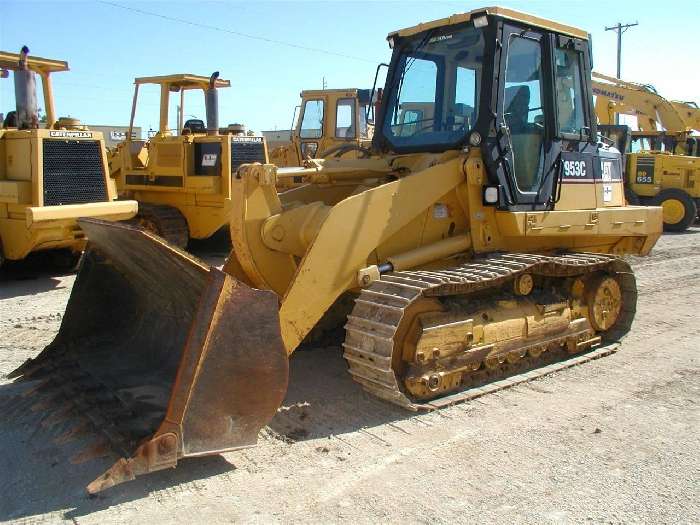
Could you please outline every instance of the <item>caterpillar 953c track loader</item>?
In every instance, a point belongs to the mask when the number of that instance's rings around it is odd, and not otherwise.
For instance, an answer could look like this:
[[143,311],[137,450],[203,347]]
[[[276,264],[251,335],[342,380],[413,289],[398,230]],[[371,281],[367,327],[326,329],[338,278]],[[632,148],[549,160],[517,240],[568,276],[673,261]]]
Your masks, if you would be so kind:
[[[159,235],[180,248],[185,248],[190,238],[203,239],[211,236],[223,227],[227,227],[232,209],[231,192],[232,173],[244,163],[267,161],[267,150],[263,137],[248,136],[243,132],[228,133],[230,128],[220,130],[218,122],[218,88],[230,87],[230,82],[220,78],[217,72],[209,77],[187,74],[180,74],[136,78],[129,133],[126,140],[109,154],[110,172],[116,180],[120,197],[138,200],[139,210],[136,220],[141,226]],[[160,86],[160,120],[158,132],[147,141],[131,136],[138,103],[139,88],[148,84]],[[198,119],[185,120],[185,93],[196,91],[203,93],[208,123]],[[170,93],[179,93],[178,125],[176,131],[169,128]]]
[[[435,408],[467,398],[468,387],[499,380],[491,389],[508,385],[508,375],[532,373],[577,352],[576,363],[601,354],[587,350],[620,338],[630,329],[636,306],[635,277],[619,254],[648,254],[661,233],[661,208],[624,206],[620,153],[597,142],[592,102],[587,34],[578,29],[504,8],[486,8],[415,26],[388,35],[393,52],[374,138],[372,159],[320,160],[301,172],[309,183],[278,195],[274,184],[286,173],[273,165],[251,164],[238,168],[233,181],[232,252],[222,271],[206,265],[144,230],[92,220],[81,221],[93,245],[75,284],[59,334],[49,347],[14,373],[26,380],[42,380],[47,397],[68,399],[122,458],[87,488],[94,492],[154,470],[174,466],[178,459],[250,446],[285,398],[289,357],[312,330],[337,317],[345,324],[344,355],[353,378],[371,394],[411,410]],[[404,104],[433,105],[432,115],[408,128],[396,123]]]
[[[29,51],[26,45],[20,54],[0,51],[0,71],[13,72],[16,110],[9,112],[0,126],[0,266],[4,260],[22,260],[31,252],[43,250],[69,250],[74,255],[67,260],[74,261],[86,245],[86,235],[77,225],[78,217],[96,217],[113,220],[128,219],[134,216],[137,210],[136,201],[116,201],[117,195],[114,181],[110,178],[107,168],[105,144],[101,133],[89,130],[74,118],[56,118],[51,80],[51,73],[69,70],[67,62],[28,55]],[[36,74],[41,78],[46,116],[45,129],[39,121],[36,87]]]

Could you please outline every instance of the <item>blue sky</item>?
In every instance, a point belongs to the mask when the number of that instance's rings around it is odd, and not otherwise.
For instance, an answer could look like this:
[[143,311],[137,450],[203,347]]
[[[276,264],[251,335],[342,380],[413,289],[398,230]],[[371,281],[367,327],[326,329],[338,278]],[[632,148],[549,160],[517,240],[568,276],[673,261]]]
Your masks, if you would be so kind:
[[[241,122],[256,131],[288,128],[301,89],[320,88],[324,78],[329,88],[371,87],[376,65],[391,56],[385,37],[389,31],[484,6],[496,2],[380,2],[138,1],[122,0],[70,2],[66,1],[0,0],[0,49],[17,52],[26,43],[32,54],[69,61],[71,71],[53,75],[58,115],[69,115],[94,124],[128,124],[134,77],[186,72],[205,75],[219,69],[222,77],[231,80],[232,87],[220,93],[221,124]],[[636,1],[559,0],[501,1],[504,5],[580,27],[593,34],[595,70],[615,75],[616,39],[614,32],[603,29],[618,22],[640,22],[623,36],[623,79],[653,84],[666,98],[699,101],[700,71],[696,64],[696,44],[694,32],[700,25],[700,12],[697,1],[675,1],[672,10],[657,2]],[[136,123],[145,129],[158,126],[157,96],[155,89],[143,96]],[[14,108],[12,80],[0,79],[0,113]],[[203,103],[193,93],[186,102],[186,113],[204,118]],[[196,26],[171,20],[183,19]],[[218,31],[200,26],[216,26]]]

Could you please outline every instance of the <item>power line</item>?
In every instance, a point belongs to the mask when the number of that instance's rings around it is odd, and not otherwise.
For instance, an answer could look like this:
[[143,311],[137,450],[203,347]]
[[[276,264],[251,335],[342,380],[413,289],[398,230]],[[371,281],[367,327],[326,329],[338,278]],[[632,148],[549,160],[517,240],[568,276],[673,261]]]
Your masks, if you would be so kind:
[[219,27],[161,14],[132,7],[126,6],[116,3],[103,0],[98,0],[99,3],[134,12],[192,26],[225,33],[236,36],[289,47],[302,50],[321,53],[375,64],[375,61],[360,57],[313,47],[293,43],[227,29]]

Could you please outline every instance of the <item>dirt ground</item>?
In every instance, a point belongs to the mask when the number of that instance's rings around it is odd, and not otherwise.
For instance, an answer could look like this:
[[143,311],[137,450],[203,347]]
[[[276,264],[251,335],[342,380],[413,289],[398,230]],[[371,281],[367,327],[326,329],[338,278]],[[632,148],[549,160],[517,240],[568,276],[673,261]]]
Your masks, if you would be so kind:
[[[182,461],[177,468],[148,475],[89,498],[83,487],[113,462],[109,457],[74,465],[69,459],[80,449],[80,441],[58,446],[54,440],[62,429],[39,424],[40,418],[20,395],[25,386],[11,383],[5,375],[27,358],[34,356],[55,336],[75,276],[15,271],[0,274],[0,520],[22,523],[140,523],[311,522],[526,523],[700,523],[700,413],[698,409],[700,325],[700,227],[680,235],[664,235],[650,257],[633,261],[641,293],[635,326],[617,354],[435,413],[414,415],[367,396],[348,376],[340,348],[306,349],[293,355],[288,399],[254,448],[227,454]],[[220,263],[221,255],[207,246],[199,252],[212,263]]]

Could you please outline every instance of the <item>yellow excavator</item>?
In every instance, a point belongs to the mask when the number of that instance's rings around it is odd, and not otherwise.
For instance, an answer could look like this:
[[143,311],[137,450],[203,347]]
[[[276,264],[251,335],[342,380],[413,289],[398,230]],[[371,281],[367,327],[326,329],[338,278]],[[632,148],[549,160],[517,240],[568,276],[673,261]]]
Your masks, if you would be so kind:
[[[103,440],[89,450],[113,450],[119,460],[87,487],[91,494],[151,471],[175,466],[180,458],[218,453],[253,445],[261,428],[273,417],[286,395],[289,357],[314,330],[345,324],[343,349],[349,373],[368,393],[409,410],[432,410],[610,353],[631,326],[637,301],[635,276],[621,254],[647,255],[661,234],[661,208],[625,205],[620,152],[598,142],[592,99],[588,34],[583,30],[505,8],[484,8],[389,33],[388,42],[393,50],[369,159],[316,159],[294,174],[308,183],[278,195],[276,184],[288,174],[271,164],[246,164],[237,169],[232,184],[233,213],[230,226],[233,249],[222,270],[209,266],[143,229],[88,219],[82,222],[92,246],[77,278],[57,338],[37,357],[18,367],[12,376],[37,383],[35,395],[60,402]],[[399,119],[404,101],[433,107],[429,117],[414,121],[410,133]]]
[[597,117],[600,124],[608,125],[615,124],[615,115],[622,114],[636,117],[638,126],[640,131],[656,131],[660,123],[666,130],[682,131],[690,128],[682,116],[677,110],[677,105],[669,101],[660,95],[653,86],[626,81],[596,72],[592,72],[592,79],[593,93],[595,97],[595,108]]
[[696,102],[688,101],[671,101],[671,104],[676,110],[685,123],[685,127],[695,131],[700,132],[700,109]]
[[[218,106],[218,89],[230,87],[230,81],[219,78],[219,72],[208,77],[190,74],[178,74],[136,78],[129,132],[126,139],[109,156],[110,173],[115,178],[120,197],[138,200],[139,208],[136,221],[139,225],[159,235],[180,248],[185,248],[191,238],[200,239],[208,238],[223,227],[227,227],[232,210],[231,191],[232,175],[241,164],[253,162],[267,162],[267,151],[264,137],[246,135],[244,128],[238,124],[219,129]],[[147,141],[132,136],[134,121],[138,105],[139,87],[156,84],[160,90],[160,119],[158,132]],[[207,122],[194,118],[185,120],[185,95],[188,91],[203,93],[206,110]],[[179,94],[177,129],[172,130],[169,125],[170,94]]]
[[[700,205],[700,159],[698,155],[698,138],[691,135],[693,123],[688,116],[679,112],[677,105],[665,99],[652,86],[632,83],[594,72],[593,77],[593,92],[596,97],[595,107],[601,131],[616,142],[625,154],[626,196],[631,203],[656,205],[663,207],[664,229],[671,232],[683,232],[697,219]],[[615,117],[618,113],[636,117],[639,130],[628,132],[627,126],[615,125]]]
[[[137,212],[137,202],[129,200],[116,201],[117,194],[114,180],[110,178],[107,166],[105,145],[102,133],[90,130],[74,118],[56,117],[51,78],[51,74],[69,70],[67,62],[29,55],[29,49],[25,46],[19,54],[0,51],[0,70],[5,78],[13,71],[16,109],[7,113],[0,123],[0,267],[4,260],[22,260],[32,252],[50,250],[68,267],[74,266],[87,242],[85,232],[77,226],[78,217],[94,217],[111,220],[130,219]],[[36,76],[41,78],[46,121],[40,123],[37,99]]]

